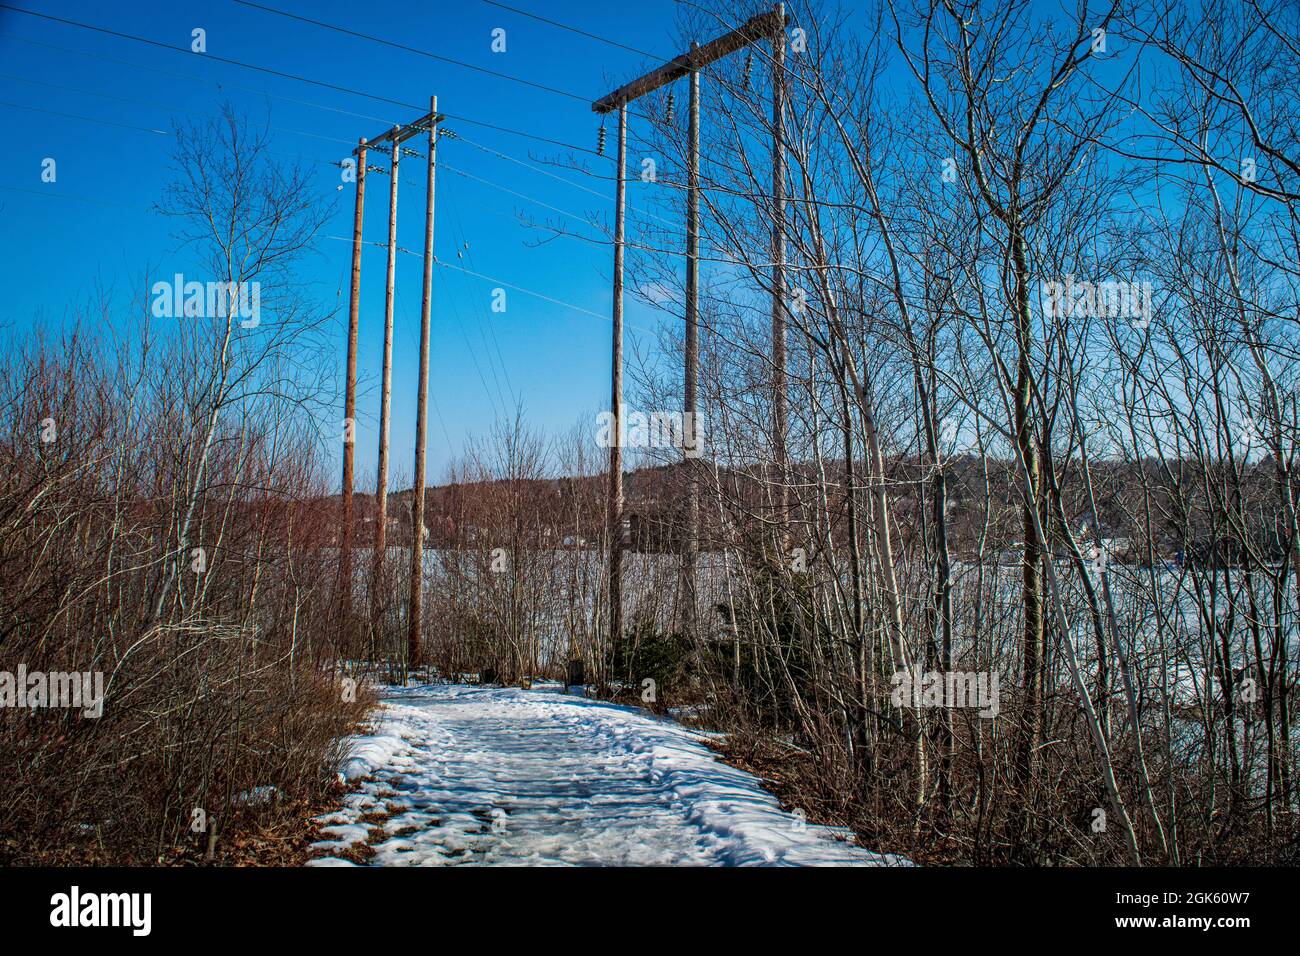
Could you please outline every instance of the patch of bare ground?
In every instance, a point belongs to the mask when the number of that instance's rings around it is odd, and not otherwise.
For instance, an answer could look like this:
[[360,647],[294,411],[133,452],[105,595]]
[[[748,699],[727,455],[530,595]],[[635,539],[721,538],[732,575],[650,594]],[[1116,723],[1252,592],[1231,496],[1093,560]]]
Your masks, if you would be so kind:
[[323,838],[314,818],[337,808],[346,790],[340,785],[337,790],[316,800],[283,800],[266,809],[251,809],[224,827],[219,822],[210,860],[207,834],[187,834],[182,840],[151,857],[138,854],[126,856],[106,848],[99,832],[93,827],[80,828],[65,840],[52,840],[40,851],[20,846],[13,840],[0,840],[0,860],[12,866],[179,866],[298,866],[312,857],[311,844]]
[[0,861],[9,866],[150,866],[295,867],[326,854],[365,864],[374,854],[373,845],[389,838],[382,826],[394,810],[388,803],[361,816],[360,823],[372,824],[369,841],[326,853],[312,849],[312,844],[329,838],[316,818],[341,809],[346,796],[371,780],[363,778],[346,787],[341,783],[317,800],[278,800],[266,808],[250,808],[224,828],[218,823],[218,834],[209,860],[207,834],[187,834],[184,839],[152,858],[137,854],[125,858],[119,853],[109,853],[94,828],[81,828],[67,840],[51,840],[47,849],[35,852],[11,839],[0,839]]
[[[358,817],[358,823],[369,826],[367,841],[355,843],[346,848],[311,852],[308,858],[316,859],[328,856],[336,857],[361,865],[368,863],[375,855],[375,846],[395,836],[405,836],[418,831],[418,827],[406,827],[393,833],[388,833],[385,829],[386,822],[400,808],[385,802],[382,806],[371,809]],[[359,789],[360,785],[367,782],[372,782],[372,778],[364,778],[357,781],[353,789]],[[392,791],[380,791],[380,799],[397,795]],[[341,799],[339,804],[321,812],[340,809]]]

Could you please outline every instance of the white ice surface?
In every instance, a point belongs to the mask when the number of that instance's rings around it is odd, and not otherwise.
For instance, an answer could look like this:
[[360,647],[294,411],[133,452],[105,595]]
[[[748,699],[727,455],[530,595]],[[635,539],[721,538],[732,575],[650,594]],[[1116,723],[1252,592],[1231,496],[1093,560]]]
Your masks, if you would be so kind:
[[[561,693],[556,686],[533,689],[433,685],[391,692],[376,717],[376,733],[356,738],[343,774],[350,780],[368,777],[340,810],[320,818],[326,839],[314,846],[326,855],[369,839],[372,829],[382,826],[371,865],[908,865],[906,860],[858,848],[847,831],[811,825],[784,811],[754,776],[720,762],[698,733],[640,710]],[[382,824],[362,823],[360,817],[386,805],[393,812]],[[309,865],[341,865],[338,857],[325,855]]]

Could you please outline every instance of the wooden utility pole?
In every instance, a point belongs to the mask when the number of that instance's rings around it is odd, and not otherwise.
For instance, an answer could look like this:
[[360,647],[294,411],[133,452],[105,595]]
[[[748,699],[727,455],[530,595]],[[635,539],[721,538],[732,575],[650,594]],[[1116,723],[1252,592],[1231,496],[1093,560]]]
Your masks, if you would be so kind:
[[784,3],[777,3],[773,10],[775,25],[771,36],[772,50],[772,185],[773,207],[772,246],[772,299],[771,308],[773,383],[773,447],[777,470],[777,511],[778,545],[783,555],[789,547],[789,520],[790,476],[788,454],[788,432],[785,292],[785,152],[783,136],[785,65]]
[[391,400],[391,376],[395,274],[397,203],[401,147],[396,126],[390,133],[390,200],[387,257],[386,295],[382,361],[380,426],[376,486],[375,530],[372,557],[371,599],[372,641],[378,638],[383,608],[387,510],[387,489]]
[[698,474],[692,459],[700,454],[697,389],[699,356],[698,349],[699,157],[700,73],[694,59],[698,46],[692,42],[689,82],[685,303],[684,434],[683,451],[686,482],[686,520],[683,567],[684,623],[688,632],[694,637],[697,620],[697,587],[700,511]]
[[434,252],[434,224],[437,121],[437,97],[430,98],[430,117],[428,123],[427,191],[418,379],[414,479],[412,494],[412,538],[407,656],[407,668],[420,667],[421,649],[421,628],[427,423],[427,409],[432,279]]
[[362,136],[356,151],[357,169],[346,368],[342,490],[343,504],[343,522],[340,558],[340,589],[345,625],[351,633],[352,594],[354,584],[352,570],[352,542],[355,524],[353,489],[355,434],[357,350],[359,323],[359,309],[365,179],[367,160],[367,140]]
[[[751,17],[744,25],[701,46],[692,43],[691,50],[622,86],[593,103],[593,111],[602,115],[620,109],[620,134],[618,183],[616,192],[615,289],[615,338],[612,400],[616,426],[622,427],[621,401],[622,361],[621,349],[624,156],[626,104],[689,74],[691,79],[688,210],[686,336],[683,412],[690,415],[684,423],[687,458],[697,455],[700,430],[697,405],[698,337],[699,71],[720,58],[784,30],[784,11],[779,5],[772,11]],[[690,623],[694,627],[699,515],[697,470],[687,461],[688,492],[683,570]],[[616,544],[611,544],[610,566],[611,624],[611,648],[616,638],[615,621],[621,629],[621,603],[616,617],[613,604],[615,594],[621,595],[621,552],[615,557]],[[611,452],[610,513],[622,514],[621,456]]]
[[622,566],[624,501],[622,459],[622,436],[624,424],[623,391],[623,308],[624,276],[624,228],[626,177],[626,140],[627,104],[622,102],[619,108],[616,177],[612,334],[611,404],[613,416],[613,438],[610,449],[609,517],[609,586],[610,654],[614,655],[623,637]]
[[[344,610],[351,612],[354,462],[357,344],[358,336],[364,192],[368,149],[390,152],[390,196],[378,466],[376,480],[376,507],[370,588],[372,652],[378,637],[383,608],[387,512],[387,490],[391,396],[391,372],[395,275],[397,198],[402,142],[424,129],[430,129],[429,208],[427,213],[425,283],[417,451],[419,486],[423,490],[424,409],[427,391],[427,363],[433,195],[433,128],[440,118],[434,109],[407,127],[395,126],[371,139],[361,138],[356,150],[358,174],[354,226],[345,394],[345,440],[343,460],[344,523],[340,563],[340,582]],[[418,622],[418,597],[413,610]]]

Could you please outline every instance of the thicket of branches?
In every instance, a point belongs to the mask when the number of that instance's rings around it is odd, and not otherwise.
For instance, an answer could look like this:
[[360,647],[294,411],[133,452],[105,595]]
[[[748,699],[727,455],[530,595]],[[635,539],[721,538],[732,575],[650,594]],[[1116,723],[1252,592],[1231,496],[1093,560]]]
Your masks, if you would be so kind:
[[[628,484],[625,634],[607,635],[605,458],[591,420],[551,445],[516,419],[467,452],[429,504],[424,651],[444,676],[489,670],[505,681],[557,673],[575,656],[608,693],[690,711],[730,735],[734,753],[760,767],[779,763],[791,802],[922,861],[1031,864],[1296,862],[1295,708],[1300,575],[1297,462],[1300,434],[1300,11],[1284,0],[1044,4],[1022,0],[883,0],[865,10],[789,4],[806,42],[785,55],[783,115],[774,123],[768,46],[704,70],[701,334],[704,457],[646,453]],[[103,718],[0,711],[0,832],[12,857],[35,845],[155,857],[189,841],[193,809],[236,822],[257,786],[308,800],[328,787],[332,741],[357,718],[329,670],[336,657],[402,656],[402,561],[392,558],[381,587],[351,581],[358,617],[342,620],[334,558],[336,511],[326,508],[311,418],[320,317],[295,289],[292,270],[322,221],[299,177],[265,171],[264,142],[230,121],[181,136],[177,183],[165,200],[214,279],[263,282],[263,322],[175,320],[165,334],[74,336],[10,351],[0,383],[0,587],[3,669],[102,670],[110,677]],[[628,290],[669,313],[661,348],[640,358],[629,408],[680,409],[685,96],[670,120],[660,91],[632,124]],[[972,707],[901,707],[892,692],[900,673],[995,674],[1001,695],[995,717]],[[681,581],[682,505],[688,478],[703,485],[699,581]],[[785,381],[772,365],[773,228],[784,235]],[[702,0],[684,18],[686,39],[720,34],[741,19],[728,4]],[[1150,289],[1150,312],[1118,315],[1096,291],[1111,282]],[[1072,280],[1095,290],[1071,315],[1052,307],[1051,285]],[[772,203],[770,142],[786,148],[785,207]],[[385,601],[378,631],[366,631],[366,596]],[[788,435],[776,432],[779,387],[789,404]],[[642,157],[656,158],[656,180],[636,180]]]
[[[364,713],[365,701],[343,693],[332,669],[340,624],[332,575],[334,529],[317,502],[329,490],[320,470],[313,410],[315,370],[301,365],[324,318],[294,293],[294,269],[322,222],[299,173],[279,168],[267,153],[265,137],[228,113],[220,122],[177,130],[176,176],[159,209],[179,223],[180,252],[192,280],[262,283],[260,320],[207,314],[158,318],[147,297],[125,310],[106,295],[102,313],[77,316],[67,333],[14,334],[0,376],[0,671],[103,673],[102,716],[85,717],[81,709],[0,709],[0,859],[11,861],[149,861],[225,855],[235,834],[266,826],[335,790],[338,741]],[[171,281],[178,267],[146,278]]]
[[[729,57],[703,71],[702,399],[707,454],[670,470],[677,492],[628,500],[630,513],[672,513],[689,467],[705,485],[699,625],[688,627],[671,547],[629,597],[629,630],[610,646],[602,637],[603,564],[585,572],[581,648],[590,664],[634,691],[650,671],[667,676],[671,703],[703,703],[708,720],[797,771],[791,798],[918,859],[1034,863],[1173,863],[1293,862],[1297,859],[1295,710],[1300,563],[1296,510],[1300,293],[1300,13],[1287,2],[1036,3],[891,0],[862,11],[817,4],[788,6],[808,43],[785,57],[786,112],[774,129],[769,46]],[[685,90],[670,120],[663,91],[639,103],[630,143],[629,289],[669,313],[662,351],[641,363],[632,409],[680,409]],[[773,222],[770,144],[775,132],[787,151],[785,230],[789,457],[777,454],[770,316]],[[990,720],[973,709],[897,707],[890,695],[897,672],[992,672],[1000,678],[1000,714]],[[1127,315],[1081,299],[1073,315],[1050,308],[1050,282],[1133,282],[1151,293],[1151,312]],[[686,38],[715,36],[744,19],[728,5],[705,0],[687,16]],[[495,521],[563,525],[573,506],[516,500]],[[606,545],[598,482],[585,488],[592,550]],[[641,183],[642,157],[656,158],[657,181]],[[483,598],[462,574],[460,606]],[[552,665],[572,650],[555,644]]]

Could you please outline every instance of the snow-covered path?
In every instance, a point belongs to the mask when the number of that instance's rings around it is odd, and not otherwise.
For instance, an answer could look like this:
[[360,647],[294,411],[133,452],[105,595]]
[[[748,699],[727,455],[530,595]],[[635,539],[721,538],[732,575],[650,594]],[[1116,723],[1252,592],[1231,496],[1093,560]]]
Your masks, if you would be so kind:
[[561,693],[557,687],[533,689],[433,685],[392,692],[381,709],[376,734],[357,738],[345,774],[351,779],[368,777],[360,791],[348,795],[344,810],[321,818],[328,840],[316,845],[323,856],[308,865],[347,865],[333,854],[355,843],[370,843],[373,865],[884,865],[904,863],[854,846],[847,832],[804,824],[799,816],[785,813],[753,776],[719,762],[696,732],[637,710]]

